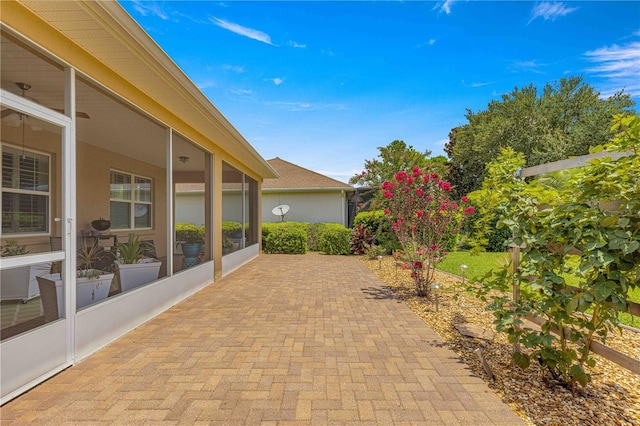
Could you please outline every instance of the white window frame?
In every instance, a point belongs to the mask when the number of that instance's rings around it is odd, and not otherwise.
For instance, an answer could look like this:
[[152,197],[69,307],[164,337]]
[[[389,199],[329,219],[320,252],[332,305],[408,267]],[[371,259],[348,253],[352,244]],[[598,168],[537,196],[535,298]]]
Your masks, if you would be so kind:
[[[130,203],[129,218],[130,228],[110,228],[114,231],[127,231],[148,230],[153,229],[154,223],[153,217],[155,212],[154,207],[154,179],[150,177],[117,169],[111,168],[109,176],[109,190],[110,210],[111,208],[111,202]],[[125,200],[121,199],[111,198],[111,175],[113,172],[129,176],[131,184],[130,193],[130,200]],[[151,210],[150,219],[150,227],[143,227],[135,228],[135,204],[144,204],[150,206]],[[151,181],[150,196],[151,201],[135,201],[135,192],[134,187],[136,178],[141,178]]]
[[44,236],[51,235],[51,207],[52,197],[51,193],[52,187],[52,155],[49,153],[26,147],[25,148],[11,144],[2,142],[0,145],[0,159],[4,151],[4,147],[10,147],[19,151],[21,150],[32,153],[48,157],[48,169],[47,173],[48,177],[48,191],[27,190],[21,189],[0,187],[0,196],[5,193],[47,196],[46,211],[47,216],[46,225],[46,230],[41,232],[9,232],[3,231],[1,232],[3,236],[14,238],[19,238],[37,236]]

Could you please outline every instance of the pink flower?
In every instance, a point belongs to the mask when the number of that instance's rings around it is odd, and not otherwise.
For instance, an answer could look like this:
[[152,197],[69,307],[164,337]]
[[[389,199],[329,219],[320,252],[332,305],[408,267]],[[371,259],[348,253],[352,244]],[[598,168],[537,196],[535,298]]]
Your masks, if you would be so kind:
[[425,195],[425,191],[421,188],[417,188],[415,191],[416,196],[421,197]]
[[384,193],[384,198],[393,198],[394,194],[387,190],[385,190]]
[[462,197],[461,200],[462,202],[466,204],[467,202],[468,204],[469,200],[467,196],[466,195]]
[[433,201],[434,197],[433,199],[433,196],[429,195],[427,198],[427,201]]
[[459,206],[458,205],[457,203],[453,202],[452,201],[451,206],[452,210],[457,210]]
[[389,215],[391,213],[389,209],[384,209],[384,213],[385,215]]
[[422,218],[424,214],[423,211],[419,210],[418,209],[417,213],[416,213],[418,218]]
[[431,176],[432,179],[438,179],[439,177],[438,173],[433,173]]
[[451,191],[451,187],[450,183],[443,181],[439,181],[438,184],[441,189],[447,192],[449,192]]
[[413,171],[413,175],[414,177],[418,177],[422,175],[422,172],[420,168],[418,167],[414,167]]
[[423,179],[424,184],[425,184],[429,183],[430,179],[430,176],[429,175],[425,175]]
[[413,177],[409,177],[407,180],[407,183],[410,185],[414,183],[414,179]]
[[395,177],[396,181],[400,183],[404,183],[404,182],[408,177],[407,173],[403,171],[399,171],[401,172],[396,173]]
[[415,261],[417,262],[414,262],[414,268],[417,269],[422,269],[423,265],[423,263],[419,261]]
[[384,181],[382,185],[382,189],[388,190],[393,189],[395,188],[395,184],[388,181]]
[[475,213],[475,207],[471,206],[464,209],[464,214],[470,215],[474,213]]

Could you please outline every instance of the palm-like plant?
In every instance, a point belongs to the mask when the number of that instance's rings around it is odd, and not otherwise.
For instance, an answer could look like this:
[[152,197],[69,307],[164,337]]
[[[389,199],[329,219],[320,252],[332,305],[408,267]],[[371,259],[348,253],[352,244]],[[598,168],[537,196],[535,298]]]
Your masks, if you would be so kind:
[[149,250],[148,244],[140,240],[139,237],[132,233],[130,233],[126,243],[120,243],[116,246],[115,259],[124,264],[133,264],[138,263],[138,261],[146,257],[145,253]]
[[92,244],[87,244],[84,238],[77,255],[78,263],[78,267],[82,272],[82,276],[87,276],[92,275],[88,272],[93,269],[95,262],[103,259],[106,254],[96,241]]

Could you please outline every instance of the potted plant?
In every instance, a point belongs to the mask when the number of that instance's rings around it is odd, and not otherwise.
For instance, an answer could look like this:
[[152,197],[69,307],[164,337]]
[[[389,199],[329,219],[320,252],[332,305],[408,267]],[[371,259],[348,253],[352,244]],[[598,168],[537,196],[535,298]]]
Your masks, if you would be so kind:
[[223,255],[231,252],[233,245],[233,243],[231,239],[228,234],[223,233],[222,250]]
[[[95,263],[102,259],[107,255],[97,243],[89,244],[83,242],[80,247],[77,256],[78,269],[76,273],[76,310],[106,299],[115,273],[99,270],[94,268]],[[63,298],[63,282],[60,272],[36,277],[42,298],[45,321],[49,322],[62,317],[64,309]]]
[[[45,275],[50,272],[51,266],[50,262],[17,267],[15,268],[5,269],[0,272],[0,281],[2,288],[0,295],[0,300],[22,300],[22,303],[26,303],[30,300],[40,295],[38,284],[36,278],[39,275]],[[0,253],[1,257],[19,256],[29,254],[29,250],[23,245],[19,244],[17,240],[9,239],[2,246]]]
[[150,251],[149,243],[143,242],[134,234],[130,232],[127,242],[117,244],[114,254],[116,268],[122,292],[130,290],[139,286],[158,279],[160,269],[162,262],[157,259],[149,257],[145,254]]
[[204,242],[204,228],[185,222],[176,223],[176,242],[181,244],[184,256],[182,266],[183,269],[194,266],[199,263],[199,255]]

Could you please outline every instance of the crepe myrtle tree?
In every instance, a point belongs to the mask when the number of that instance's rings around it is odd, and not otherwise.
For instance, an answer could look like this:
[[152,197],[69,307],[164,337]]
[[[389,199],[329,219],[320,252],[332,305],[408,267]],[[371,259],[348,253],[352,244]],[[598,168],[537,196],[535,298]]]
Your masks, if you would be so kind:
[[459,203],[451,199],[451,184],[440,179],[440,175],[415,166],[410,172],[400,171],[395,174],[393,181],[386,181],[381,185],[385,207],[384,212],[392,218],[392,228],[402,247],[402,256],[405,262],[405,268],[409,269],[418,295],[422,297],[428,297],[434,280],[435,265],[446,253],[446,240],[457,234],[464,217],[474,213],[475,208],[469,204],[468,198],[464,196]]

